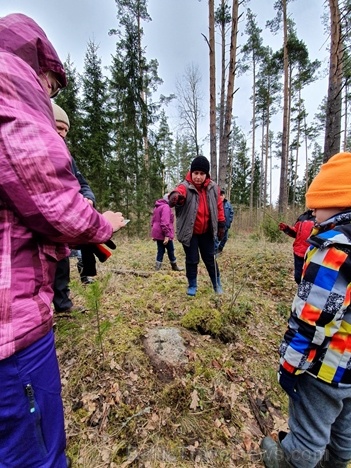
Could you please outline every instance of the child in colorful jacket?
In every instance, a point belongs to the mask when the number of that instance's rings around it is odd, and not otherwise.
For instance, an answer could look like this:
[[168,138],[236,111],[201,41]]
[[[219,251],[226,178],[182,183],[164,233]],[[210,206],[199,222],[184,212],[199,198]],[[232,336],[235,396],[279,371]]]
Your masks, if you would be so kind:
[[351,458],[351,183],[349,175],[351,168],[351,153],[339,153],[323,164],[319,173],[313,181],[306,195],[307,206],[313,209],[316,219],[316,224],[309,239],[310,246],[306,254],[301,281],[293,303],[287,329],[280,347],[279,383],[289,396],[289,434],[279,433],[279,440],[277,444],[269,437],[263,439],[264,460],[266,467],[302,467],[306,468],[321,467],[346,468]]
[[182,243],[186,257],[186,274],[188,281],[187,295],[195,296],[197,291],[197,274],[199,259],[199,251],[209,274],[215,293],[222,294],[222,290],[218,265],[215,259],[215,243],[216,235],[221,241],[225,230],[225,218],[222,201],[220,197],[220,190],[217,184],[211,180],[209,172],[209,161],[203,156],[198,156],[192,161],[190,170],[187,174],[185,180],[169,195],[169,205],[176,208],[176,216],[177,238]]
[[307,240],[311,233],[315,220],[312,210],[308,210],[301,214],[298,218],[293,227],[283,223],[279,223],[279,229],[291,237],[295,239],[293,243],[294,263],[294,278],[296,283],[299,284],[301,280],[302,270],[304,259],[305,253],[309,245]]
[[157,244],[157,252],[155,268],[156,272],[161,269],[164,255],[166,250],[171,264],[172,270],[177,271],[182,271],[183,268],[178,267],[174,251],[174,245],[173,241],[174,237],[174,215],[168,203],[168,193],[164,197],[156,201],[151,221],[151,237]]

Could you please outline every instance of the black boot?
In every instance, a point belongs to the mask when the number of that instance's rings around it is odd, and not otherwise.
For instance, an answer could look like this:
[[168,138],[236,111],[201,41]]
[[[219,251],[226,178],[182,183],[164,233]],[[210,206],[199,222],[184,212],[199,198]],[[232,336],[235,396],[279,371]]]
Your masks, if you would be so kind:
[[173,271],[182,271],[185,269],[181,267],[180,266],[179,268],[176,262],[171,262],[171,266]]

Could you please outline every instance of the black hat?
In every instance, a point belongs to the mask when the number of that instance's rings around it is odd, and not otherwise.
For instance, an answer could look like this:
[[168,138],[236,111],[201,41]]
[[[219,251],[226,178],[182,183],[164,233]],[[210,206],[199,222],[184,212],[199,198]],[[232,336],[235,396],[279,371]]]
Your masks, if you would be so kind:
[[202,156],[198,156],[192,161],[191,165],[190,172],[199,171],[201,171],[208,175],[209,175],[210,164],[206,157]]

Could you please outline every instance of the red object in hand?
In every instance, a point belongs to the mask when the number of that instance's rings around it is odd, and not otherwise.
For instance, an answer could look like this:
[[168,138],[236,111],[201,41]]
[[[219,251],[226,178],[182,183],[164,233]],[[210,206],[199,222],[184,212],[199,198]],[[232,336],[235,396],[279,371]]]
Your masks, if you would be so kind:
[[287,229],[288,227],[288,225],[284,223],[280,222],[282,223],[279,223],[279,230],[283,231]]

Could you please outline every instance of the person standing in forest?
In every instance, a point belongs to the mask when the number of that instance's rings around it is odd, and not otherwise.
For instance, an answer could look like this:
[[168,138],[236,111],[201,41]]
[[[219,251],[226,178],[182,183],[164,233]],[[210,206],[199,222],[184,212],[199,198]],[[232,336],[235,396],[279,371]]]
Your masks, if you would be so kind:
[[11,14],[0,19],[0,142],[1,146],[0,173],[0,379],[2,383],[0,409],[0,465],[25,468],[42,467],[66,468],[69,464],[65,452],[66,443],[60,378],[53,331],[53,284],[57,261],[68,255],[67,243],[98,243],[108,241],[113,233],[125,225],[122,214],[108,211],[101,215],[88,204],[79,192],[80,186],[71,171],[71,157],[62,139],[57,133],[50,99],[66,86],[66,75],[57,53],[44,32],[34,20],[22,14]]
[[[69,255],[58,262],[55,275],[53,304],[56,312],[65,314],[75,312],[84,312],[84,307],[74,307],[70,295],[69,283],[70,281],[70,266]],[[67,113],[59,106],[55,103],[52,103],[57,132],[65,141],[65,139],[70,128],[70,122]],[[72,172],[77,179],[80,185],[80,191],[87,203],[95,207],[95,197],[87,181],[78,169],[72,156]],[[93,253],[91,253],[94,269],[96,261]],[[81,249],[85,249],[83,245]]]
[[293,302],[287,330],[279,349],[280,356],[279,383],[289,397],[289,433],[279,432],[277,442],[267,436],[262,440],[263,458],[266,468],[286,467],[307,468],[346,468],[351,460],[351,180],[349,176],[351,169],[351,153],[338,153],[321,166],[320,171],[311,184],[306,194],[306,204],[315,214],[315,225],[309,238],[310,247],[306,253],[301,282]]
[[291,237],[295,239],[293,243],[294,265],[294,278],[296,283],[299,284],[301,280],[302,271],[304,260],[305,253],[309,245],[307,240],[311,232],[314,225],[315,219],[312,210],[307,210],[299,216],[294,226],[290,226],[283,222],[279,223],[279,229]]
[[225,229],[223,237],[221,241],[220,242],[217,238],[216,241],[216,247],[215,252],[218,256],[219,255],[223,252],[224,247],[228,239],[229,230],[233,221],[234,217],[234,212],[233,208],[231,204],[225,197],[225,191],[222,189],[220,192],[220,197],[222,201],[225,215]]
[[168,192],[164,197],[156,201],[151,221],[151,237],[157,244],[157,253],[155,267],[156,272],[161,269],[164,255],[166,250],[171,264],[172,270],[177,271],[182,271],[183,268],[178,267],[174,251],[174,215],[168,203]]
[[214,290],[218,294],[222,294],[222,289],[219,270],[215,257],[215,238],[222,239],[225,231],[225,217],[219,187],[210,177],[210,168],[209,161],[203,156],[198,156],[192,161],[190,169],[186,176],[185,180],[172,191],[169,196],[169,205],[176,208],[176,223],[178,240],[182,243],[186,258],[186,274],[188,282],[187,294],[195,297],[197,290],[197,278],[199,258],[199,251],[209,274]]

